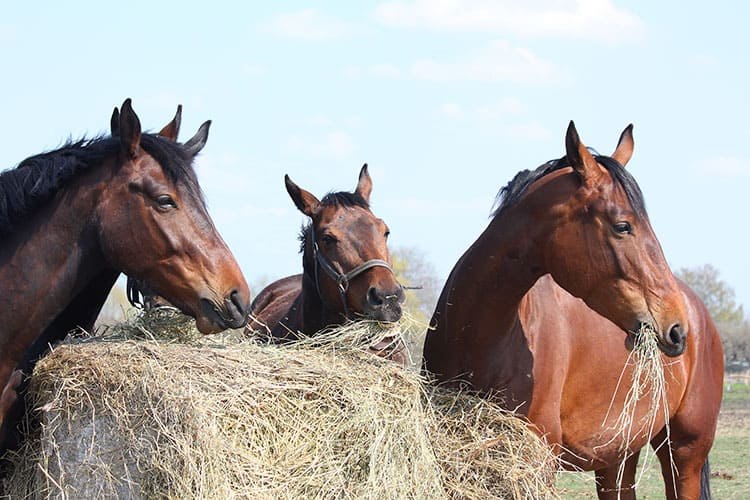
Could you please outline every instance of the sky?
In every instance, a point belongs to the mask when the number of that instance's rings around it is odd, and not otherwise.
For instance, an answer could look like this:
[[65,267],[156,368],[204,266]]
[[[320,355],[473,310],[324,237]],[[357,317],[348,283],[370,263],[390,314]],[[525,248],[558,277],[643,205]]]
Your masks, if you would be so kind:
[[673,269],[714,264],[750,313],[750,279],[747,196],[750,179],[750,67],[748,63],[750,3],[717,1],[708,8],[706,2],[581,0],[569,1],[396,0],[380,2],[119,2],[12,2],[4,7],[0,27],[0,169],[13,167],[26,157],[61,145],[66,139],[107,133],[112,109],[129,96],[145,130],[159,130],[183,104],[182,140],[188,139],[207,118],[213,121],[209,140],[196,166],[214,220],[252,285],[302,271],[297,236],[305,217],[296,210],[284,187],[284,174],[319,197],[332,190],[353,190],[361,164],[368,163],[373,182],[372,209],[391,226],[390,247],[417,247],[444,280],[459,257],[486,227],[496,193],[518,172],[563,155],[567,122],[574,120],[583,142],[604,154],[611,154],[624,127],[634,123],[635,153],[628,167],[641,186],[654,230]]

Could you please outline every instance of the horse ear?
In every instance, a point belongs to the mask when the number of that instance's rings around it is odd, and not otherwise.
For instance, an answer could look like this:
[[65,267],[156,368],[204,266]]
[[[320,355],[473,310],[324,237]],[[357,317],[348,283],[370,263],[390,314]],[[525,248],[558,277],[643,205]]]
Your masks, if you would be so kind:
[[130,97],[124,101],[119,114],[119,130],[120,142],[122,151],[132,159],[137,157],[140,152],[141,127],[140,122],[132,107]]
[[355,193],[360,195],[363,199],[369,203],[369,199],[371,194],[372,188],[372,181],[370,176],[368,172],[368,166],[366,162],[361,169],[358,182]]
[[159,131],[158,135],[173,141],[176,141],[178,136],[181,122],[181,118],[182,106],[178,105],[176,113],[173,119]]
[[616,149],[612,155],[613,159],[617,160],[620,164],[624,166],[628,163],[632,156],[634,147],[633,135],[632,134],[633,124],[629,124],[622,133],[618,142]]
[[184,148],[191,157],[195,156],[205,147],[208,137],[209,130],[211,123],[210,119],[201,125],[195,135],[184,144]]
[[119,136],[119,122],[120,118],[119,111],[117,107],[115,107],[112,114],[110,122],[111,134],[112,137],[116,137]]
[[586,147],[581,141],[576,129],[573,121],[571,119],[566,135],[566,156],[569,163],[581,178],[584,184],[594,185],[601,174],[601,170],[596,161]]
[[313,194],[301,188],[292,181],[288,175],[285,175],[285,183],[287,191],[298,209],[306,215],[312,217],[318,210],[320,202]]

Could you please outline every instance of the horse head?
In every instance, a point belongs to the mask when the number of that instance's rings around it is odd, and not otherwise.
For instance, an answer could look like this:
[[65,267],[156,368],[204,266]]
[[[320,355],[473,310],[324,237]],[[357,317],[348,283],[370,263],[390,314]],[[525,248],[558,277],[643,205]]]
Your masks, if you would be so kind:
[[387,244],[389,229],[383,220],[375,216],[370,209],[369,200],[373,185],[366,164],[361,169],[357,186],[353,193],[345,192],[330,193],[321,200],[297,185],[286,175],[285,180],[287,191],[298,209],[312,220],[302,233],[305,275],[313,281],[324,306],[349,318],[359,317],[388,322],[399,321],[402,312],[401,305],[406,297],[393,271]]
[[208,213],[192,164],[194,159],[206,144],[210,121],[204,123],[193,137],[183,144],[176,142],[181,116],[181,107],[175,117],[159,134],[142,134],[139,120],[128,99],[113,113],[111,122],[113,137],[119,139],[119,153],[111,164],[112,178],[102,191],[97,211],[99,238],[105,256],[112,266],[139,280],[147,282],[153,290],[187,314],[195,317],[198,329],[205,334],[228,328],[238,328],[245,324],[250,302],[250,291],[235,258],[217,231]]
[[669,267],[647,216],[642,194],[635,180],[624,168],[632,156],[634,145],[631,125],[625,129],[612,156],[602,156],[591,152],[580,139],[572,121],[566,133],[566,156],[537,169],[537,176],[526,185],[515,208],[524,215],[521,220],[529,227],[534,226],[533,235],[527,243],[531,248],[536,274],[550,273],[557,283],[574,295],[582,299],[593,309],[633,335],[637,335],[645,324],[657,330],[659,348],[669,356],[677,356],[684,351],[688,332],[686,310],[679,286]]

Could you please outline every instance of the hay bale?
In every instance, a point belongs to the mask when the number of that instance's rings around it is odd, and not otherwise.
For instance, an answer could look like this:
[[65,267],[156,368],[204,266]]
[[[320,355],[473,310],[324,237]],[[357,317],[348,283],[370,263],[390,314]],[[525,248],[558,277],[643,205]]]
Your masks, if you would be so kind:
[[362,351],[362,341],[374,335],[371,327],[353,327],[299,344],[285,346],[259,345],[227,338],[191,338],[189,343],[151,339],[152,331],[136,340],[122,336],[124,331],[144,333],[143,320],[102,337],[75,340],[58,347],[38,364],[32,379],[32,394],[41,422],[38,437],[27,441],[4,485],[11,498],[65,497],[182,498],[552,498],[556,464],[547,447],[517,418],[482,399],[431,388],[416,374]]

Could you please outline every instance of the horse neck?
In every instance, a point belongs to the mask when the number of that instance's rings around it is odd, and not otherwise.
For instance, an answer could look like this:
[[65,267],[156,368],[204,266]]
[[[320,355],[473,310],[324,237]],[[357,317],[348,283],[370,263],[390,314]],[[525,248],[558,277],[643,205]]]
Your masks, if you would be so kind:
[[303,269],[302,288],[300,299],[302,305],[301,310],[302,317],[299,323],[299,330],[308,335],[312,335],[326,327],[331,326],[340,325],[344,323],[345,319],[339,311],[333,310],[326,304],[325,300],[321,297],[316,280],[315,271],[315,264],[311,253],[307,255],[307,251],[303,259]]
[[[428,333],[424,352],[425,368],[443,378],[448,379],[467,373],[475,373],[475,364],[498,364],[489,361],[488,357],[498,357],[502,353],[527,353],[528,346],[522,330],[518,328],[520,305],[525,295],[542,274],[536,249],[546,229],[535,225],[521,212],[507,213],[497,216],[457,263],[445,285],[432,322],[436,331]],[[507,361],[505,369],[512,371],[515,363],[527,363],[526,357],[518,356]],[[488,380],[471,380],[477,389],[487,384]]]
[[6,289],[5,305],[0,311],[0,322],[3,326],[0,337],[4,353],[0,373],[0,378],[18,363],[28,348],[68,305],[106,266],[98,246],[98,234],[94,214],[98,200],[98,190],[94,187],[101,182],[102,172],[92,171],[70,180],[46,206],[40,208],[28,218],[27,224],[10,235],[0,248],[0,281]]
[[[539,250],[544,244],[544,235],[548,234],[548,230],[543,226],[533,221],[521,210],[511,210],[506,214],[500,214],[493,220],[467,253],[466,259],[467,265],[476,266],[478,278],[487,286],[475,286],[478,300],[491,300],[493,304],[492,309],[497,317],[506,324],[515,322],[517,310],[521,300],[539,278],[544,274]],[[481,298],[490,291],[486,299]]]

